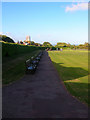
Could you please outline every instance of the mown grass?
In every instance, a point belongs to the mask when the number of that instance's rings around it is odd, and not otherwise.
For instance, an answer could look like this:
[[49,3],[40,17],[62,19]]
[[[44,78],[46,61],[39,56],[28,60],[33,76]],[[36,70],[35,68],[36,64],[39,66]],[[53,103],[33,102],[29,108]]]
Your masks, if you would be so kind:
[[48,52],[51,59],[58,72],[64,83],[67,89],[72,95],[76,97],[81,101],[86,104],[90,105],[90,102],[88,98],[88,86],[90,86],[89,82],[88,81],[88,76],[90,76],[88,73],[88,51],[78,50],[64,50],[62,51],[50,51]]
[[2,60],[3,61],[2,66],[2,81],[3,85],[6,84],[12,83],[14,81],[18,80],[25,75],[25,60],[29,59],[30,57],[34,55],[39,53],[40,50],[36,50],[38,51],[29,52],[31,53],[26,53],[18,55],[15,55],[11,57],[3,57]]

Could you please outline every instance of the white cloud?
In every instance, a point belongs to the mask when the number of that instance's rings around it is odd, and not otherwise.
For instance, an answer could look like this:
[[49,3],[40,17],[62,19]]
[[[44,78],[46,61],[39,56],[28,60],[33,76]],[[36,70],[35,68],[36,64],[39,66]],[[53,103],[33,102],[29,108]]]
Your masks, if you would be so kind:
[[88,10],[88,3],[78,3],[77,5],[73,4],[72,5],[71,7],[69,6],[66,7],[65,11],[67,12],[71,11],[69,12],[80,10]]

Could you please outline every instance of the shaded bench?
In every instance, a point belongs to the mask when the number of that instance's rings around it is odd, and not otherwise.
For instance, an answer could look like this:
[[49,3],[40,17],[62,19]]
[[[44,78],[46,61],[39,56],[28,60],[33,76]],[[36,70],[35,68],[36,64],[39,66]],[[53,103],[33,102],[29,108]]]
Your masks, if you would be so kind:
[[36,70],[40,60],[42,56],[43,52],[42,51],[37,55],[35,55],[29,59],[25,61],[26,69],[26,74],[29,73],[33,74],[33,72],[34,74]]
[[25,61],[26,69],[26,74],[29,73],[33,74],[34,73],[35,73],[37,66],[34,64],[32,64],[32,60],[30,59],[29,59]]

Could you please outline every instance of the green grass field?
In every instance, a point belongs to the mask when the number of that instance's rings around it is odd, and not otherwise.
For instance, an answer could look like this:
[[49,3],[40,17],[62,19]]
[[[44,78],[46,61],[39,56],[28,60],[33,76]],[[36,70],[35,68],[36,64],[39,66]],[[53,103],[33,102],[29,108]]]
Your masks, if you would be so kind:
[[29,60],[31,56],[35,56],[34,55],[39,53],[41,51],[39,50],[35,51],[29,53],[26,53],[18,55],[15,55],[11,57],[3,57],[2,62],[3,60],[2,69],[2,81],[3,85],[6,84],[12,83],[14,81],[18,80],[25,75],[25,68],[26,70],[25,66],[25,62],[28,58]]
[[88,100],[88,84],[89,86],[88,79],[88,72],[89,74],[88,69],[88,51],[80,50],[65,50],[61,51],[50,51],[48,52],[51,59],[58,72],[66,87],[69,92],[74,96],[84,103],[90,105],[90,102]]

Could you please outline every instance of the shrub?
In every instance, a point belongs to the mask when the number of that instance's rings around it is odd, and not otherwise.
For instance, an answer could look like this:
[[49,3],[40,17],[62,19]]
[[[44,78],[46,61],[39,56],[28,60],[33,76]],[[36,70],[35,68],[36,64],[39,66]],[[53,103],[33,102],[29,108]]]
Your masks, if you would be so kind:
[[37,50],[44,50],[45,48],[46,47],[41,47],[29,45],[17,44],[13,43],[1,42],[2,44],[2,56],[13,56],[17,54],[18,54],[18,55],[23,53],[27,53]]

